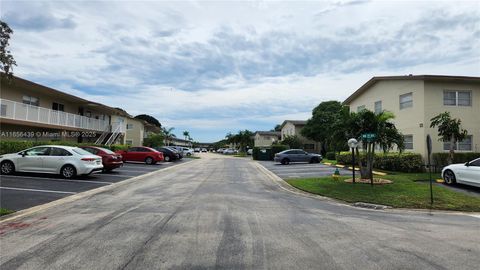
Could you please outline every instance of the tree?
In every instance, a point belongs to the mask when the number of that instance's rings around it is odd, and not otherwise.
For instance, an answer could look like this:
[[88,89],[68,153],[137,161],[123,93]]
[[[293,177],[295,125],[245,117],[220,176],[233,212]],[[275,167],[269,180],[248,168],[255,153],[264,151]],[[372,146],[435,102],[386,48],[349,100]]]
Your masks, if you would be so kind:
[[[385,153],[387,152],[395,146],[396,146],[401,153],[404,149],[404,142],[403,135],[398,130],[392,121],[395,117],[393,113],[386,111],[376,114],[368,110],[364,110],[358,113],[351,113],[350,116],[345,125],[347,137],[351,137],[358,138],[360,141],[363,134],[376,134],[375,138],[371,140],[361,140],[362,148],[365,156],[365,162],[360,158],[358,160],[362,179],[371,179],[373,182],[373,161],[375,153],[375,145],[379,145]],[[358,148],[357,149],[357,156],[360,157]]]
[[225,138],[226,142],[229,143],[237,145],[238,143],[240,150],[241,151],[245,151],[245,150],[247,146],[252,147],[254,142],[253,137],[254,133],[248,130],[242,130],[244,131],[240,131],[236,134],[228,133]]
[[301,149],[303,148],[303,144],[299,137],[296,135],[292,135],[294,136],[286,136],[280,143],[280,144],[287,145],[292,149]]
[[448,162],[450,165],[453,161],[454,155],[454,149],[458,141],[464,140],[468,136],[467,131],[461,128],[461,119],[451,118],[450,112],[444,112],[434,117],[429,121],[431,121],[430,128],[438,127],[438,132],[439,140],[445,142],[449,142],[449,151]]
[[141,114],[134,117],[134,118],[143,120],[151,124],[160,128],[162,127],[160,122],[154,117],[149,115],[143,114]]
[[282,127],[280,124],[278,124],[274,127],[274,131],[281,131]]
[[13,79],[13,66],[17,65],[10,50],[8,49],[9,45],[9,41],[12,34],[13,34],[13,30],[5,22],[0,20],[0,69],[6,74],[8,79]]
[[312,112],[312,116],[301,131],[302,135],[314,141],[322,143],[323,152],[330,151],[338,151],[345,150],[347,138],[345,132],[345,123],[349,116],[348,107],[344,106],[339,101],[327,101],[319,104]]
[[176,138],[176,136],[177,135],[173,134],[174,127],[168,128],[168,129],[164,127],[162,128],[162,132],[165,138],[166,144],[169,145],[171,141],[171,139]]
[[144,146],[153,147],[160,147],[164,145],[164,140],[165,138],[163,134],[161,133],[150,133],[147,138],[144,139]]
[[188,131],[183,131],[183,135],[186,141],[187,139],[188,141],[188,139],[190,136]]

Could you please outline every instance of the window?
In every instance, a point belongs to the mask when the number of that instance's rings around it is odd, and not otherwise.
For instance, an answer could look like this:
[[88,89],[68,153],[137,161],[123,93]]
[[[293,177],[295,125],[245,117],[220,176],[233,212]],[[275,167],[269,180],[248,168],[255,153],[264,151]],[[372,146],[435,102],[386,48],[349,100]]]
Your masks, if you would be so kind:
[[1,104],[0,107],[0,115],[2,116],[6,116],[7,114],[7,105],[5,104]]
[[39,99],[35,97],[27,96],[23,96],[22,98],[22,102],[25,104],[36,106],[39,106]]
[[362,105],[357,107],[357,112],[360,112],[366,109],[365,106],[366,105]]
[[469,166],[473,166],[480,167],[480,159],[476,159],[476,160],[469,162]]
[[380,114],[382,111],[382,101],[376,101],[374,104],[374,108],[375,114]]
[[413,135],[404,135],[404,143],[405,149],[412,150],[413,148]]
[[[472,135],[468,135],[463,141],[459,141],[454,147],[454,150],[465,151],[472,151]],[[444,142],[444,143],[443,147],[445,151],[448,151],[450,148],[450,142]]]
[[127,124],[126,127],[127,130],[129,130],[133,129],[133,124]]
[[50,152],[50,156],[71,156],[72,154],[66,150],[61,148],[53,147],[52,147]]
[[52,110],[61,111],[63,112],[64,110],[64,104],[60,104],[60,103],[53,102],[52,105]]
[[95,155],[98,153],[98,150],[94,149],[95,148],[86,147],[84,148],[82,148],[82,149]]
[[[132,145],[133,143],[133,141],[131,140],[126,140],[126,144],[128,145]],[[132,148],[127,151],[134,151],[132,149],[134,148]]]
[[444,104],[446,106],[471,106],[472,102],[471,91],[464,91],[448,90],[444,90],[444,96],[443,94]]
[[26,156],[48,156],[51,148],[49,147],[37,147],[28,150],[24,152]]
[[411,92],[406,94],[400,95],[399,99],[400,109],[404,109],[406,108],[413,107],[413,96]]

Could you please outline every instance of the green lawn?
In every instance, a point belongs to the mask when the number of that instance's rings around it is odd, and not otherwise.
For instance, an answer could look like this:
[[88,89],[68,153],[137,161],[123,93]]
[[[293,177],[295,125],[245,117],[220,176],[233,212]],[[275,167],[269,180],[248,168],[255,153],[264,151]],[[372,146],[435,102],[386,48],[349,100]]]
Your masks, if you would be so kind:
[[0,216],[1,216],[13,213],[14,212],[16,211],[9,210],[4,208],[0,208]]
[[336,165],[337,163],[337,161],[336,160],[322,159],[322,163],[330,163],[332,165]]
[[[342,180],[349,177],[344,176],[338,180],[334,180],[330,177],[298,179],[286,180],[289,184],[299,189],[312,193],[334,198],[348,202],[362,202],[386,205],[401,208],[428,208],[450,210],[473,211],[480,211],[480,198],[456,192],[440,186],[433,186],[434,202],[433,206],[430,205],[430,194],[428,182],[413,182],[416,180],[428,180],[428,173],[398,173],[380,177],[382,178],[392,180],[394,184],[380,185],[376,185],[372,187],[368,184],[356,184],[346,183]],[[433,174],[433,179],[439,178],[439,174]]]

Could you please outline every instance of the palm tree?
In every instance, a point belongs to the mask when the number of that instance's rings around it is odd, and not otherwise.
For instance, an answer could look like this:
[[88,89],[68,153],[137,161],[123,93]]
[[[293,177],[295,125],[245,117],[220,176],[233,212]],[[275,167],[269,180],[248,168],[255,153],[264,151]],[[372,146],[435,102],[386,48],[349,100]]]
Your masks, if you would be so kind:
[[188,141],[189,133],[188,131],[184,131],[183,134],[183,135],[186,141],[187,139]]
[[[359,157],[359,161],[360,170],[362,179],[371,179],[373,182],[373,163],[375,151],[375,145],[379,145],[385,154],[396,145],[400,152],[404,150],[404,142],[403,135],[398,130],[392,121],[395,117],[393,113],[386,111],[376,114],[368,110],[364,110],[358,113],[351,113],[348,122],[347,127],[349,127],[348,135],[357,138],[361,141],[366,163]],[[361,137],[365,134],[375,134],[375,138],[362,140]],[[360,157],[358,147],[357,149],[357,156]]]
[[164,127],[162,127],[162,131],[165,137],[166,143],[168,147],[169,144],[171,139],[176,137],[176,135],[172,133],[175,128],[174,127],[168,128],[168,129]]

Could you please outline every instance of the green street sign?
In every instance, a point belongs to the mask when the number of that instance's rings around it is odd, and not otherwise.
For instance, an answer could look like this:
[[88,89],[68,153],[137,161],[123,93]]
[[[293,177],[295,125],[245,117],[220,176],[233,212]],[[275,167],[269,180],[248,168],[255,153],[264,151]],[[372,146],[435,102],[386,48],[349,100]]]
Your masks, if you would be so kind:
[[376,134],[372,133],[365,133],[361,135],[362,140],[365,140],[369,142],[374,141],[376,138]]

